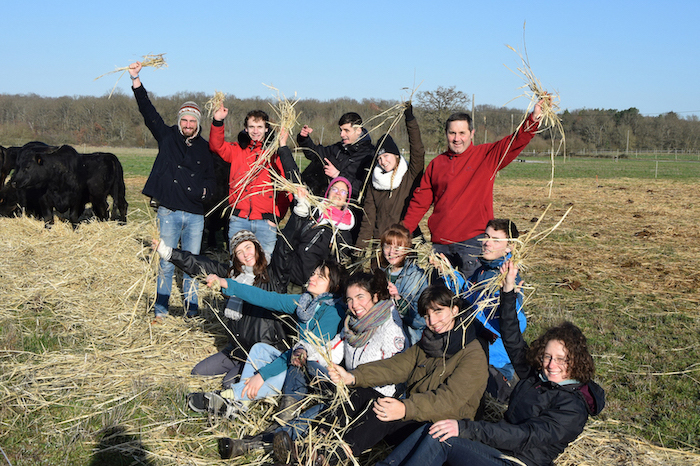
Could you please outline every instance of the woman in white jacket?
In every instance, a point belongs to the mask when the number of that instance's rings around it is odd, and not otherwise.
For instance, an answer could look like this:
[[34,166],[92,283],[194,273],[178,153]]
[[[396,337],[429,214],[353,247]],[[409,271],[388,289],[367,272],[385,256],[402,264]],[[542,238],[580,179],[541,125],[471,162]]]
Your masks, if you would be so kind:
[[[343,365],[349,370],[355,369],[358,365],[390,357],[404,350],[407,342],[401,319],[388,291],[388,285],[384,271],[378,270],[373,274],[358,272],[350,277],[346,291],[346,300],[348,312],[340,332],[330,343],[330,355],[334,363]],[[219,452],[223,459],[238,456],[258,448],[271,449],[273,441],[287,445],[308,429],[309,422],[317,417],[326,407],[323,403],[317,404],[294,418],[296,412],[308,395],[309,387],[314,380],[329,380],[325,359],[312,344],[301,340],[294,349],[282,391],[283,395],[276,418],[285,425],[273,431],[269,430],[254,437],[242,439],[219,438]],[[374,388],[386,396],[393,396],[395,391],[394,384]]]

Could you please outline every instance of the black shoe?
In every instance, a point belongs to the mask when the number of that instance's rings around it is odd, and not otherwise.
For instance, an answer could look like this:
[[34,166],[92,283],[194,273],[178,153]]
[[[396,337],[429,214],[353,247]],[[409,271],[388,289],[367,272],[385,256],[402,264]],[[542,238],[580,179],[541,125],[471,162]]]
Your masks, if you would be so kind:
[[208,401],[206,397],[204,392],[194,392],[187,395],[187,403],[189,408],[194,411],[200,413],[207,412],[208,408]]
[[283,464],[291,464],[297,461],[296,455],[295,445],[288,433],[283,431],[280,431],[275,434],[273,441],[273,456],[276,463]]

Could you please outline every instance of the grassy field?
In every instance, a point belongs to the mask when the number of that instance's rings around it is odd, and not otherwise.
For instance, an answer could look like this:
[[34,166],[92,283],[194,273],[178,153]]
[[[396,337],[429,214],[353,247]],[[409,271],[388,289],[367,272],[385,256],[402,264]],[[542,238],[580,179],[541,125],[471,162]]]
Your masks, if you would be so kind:
[[[156,152],[116,149],[125,170],[130,211],[129,224],[122,227],[109,223],[82,226],[75,232],[61,224],[49,231],[28,219],[0,219],[1,266],[0,295],[0,445],[12,465],[100,464],[219,464],[214,438],[252,432],[256,427],[245,423],[207,425],[206,419],[185,410],[184,394],[196,389],[217,387],[219,380],[195,378],[188,374],[194,364],[215,351],[223,336],[212,312],[204,312],[205,320],[187,322],[175,317],[162,326],[151,326],[147,307],[155,288],[147,243],[153,232],[152,216],[140,193]],[[700,233],[696,227],[700,214],[700,164],[692,161],[659,162],[658,178],[654,178],[656,161],[648,157],[616,161],[578,158],[558,161],[552,196],[547,196],[551,168],[546,159],[527,159],[546,163],[514,163],[499,174],[494,191],[495,216],[513,218],[521,231],[528,232],[549,206],[539,229],[553,226],[572,205],[573,209],[559,228],[541,243],[532,246],[524,277],[536,290],[526,305],[529,321],[526,337],[531,340],[546,326],[567,318],[583,328],[590,340],[598,369],[597,379],[607,392],[607,406],[594,429],[606,435],[586,448],[605,448],[615,461],[598,452],[585,464],[700,464],[700,457],[664,451],[643,443],[639,455],[620,451],[621,438],[644,439],[656,445],[698,453],[700,449],[700,312]],[[212,294],[203,293],[205,303],[217,300]],[[558,464],[580,464],[563,457]]]

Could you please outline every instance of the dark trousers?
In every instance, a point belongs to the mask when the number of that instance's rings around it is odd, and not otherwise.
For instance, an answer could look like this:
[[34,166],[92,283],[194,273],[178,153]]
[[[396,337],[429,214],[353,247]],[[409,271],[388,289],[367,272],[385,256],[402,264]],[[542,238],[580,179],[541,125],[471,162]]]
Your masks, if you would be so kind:
[[454,268],[458,269],[462,273],[466,279],[469,279],[479,266],[478,256],[481,254],[481,246],[482,242],[478,240],[485,238],[483,233],[474,237],[458,243],[446,244],[439,244],[433,243],[433,249],[438,253],[444,253]]
[[418,429],[410,436],[385,459],[376,466],[441,466],[445,464],[452,466],[510,466],[516,463],[505,458],[499,450],[478,442],[458,437],[451,438],[442,443],[428,434],[429,424]]
[[413,420],[405,421],[399,420],[386,422],[378,419],[371,406],[376,399],[386,397],[372,388],[359,388],[351,392],[350,399],[354,408],[346,407],[348,413],[351,419],[349,428],[343,438],[352,449],[353,455],[357,456],[365,450],[370,448],[386,437],[410,426],[418,428],[422,423]]

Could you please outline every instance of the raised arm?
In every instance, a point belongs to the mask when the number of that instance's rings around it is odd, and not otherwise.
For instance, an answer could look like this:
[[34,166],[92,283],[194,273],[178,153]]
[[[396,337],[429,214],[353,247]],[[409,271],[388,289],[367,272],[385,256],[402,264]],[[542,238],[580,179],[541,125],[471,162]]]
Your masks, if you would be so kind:
[[517,316],[515,282],[519,268],[511,261],[509,261],[504,264],[502,271],[506,273],[503,288],[500,294],[499,312],[500,316],[500,329],[502,341],[510,359],[519,378],[524,379],[529,375],[532,369],[528,363],[526,357],[528,346],[524,339],[520,329],[520,323]]

